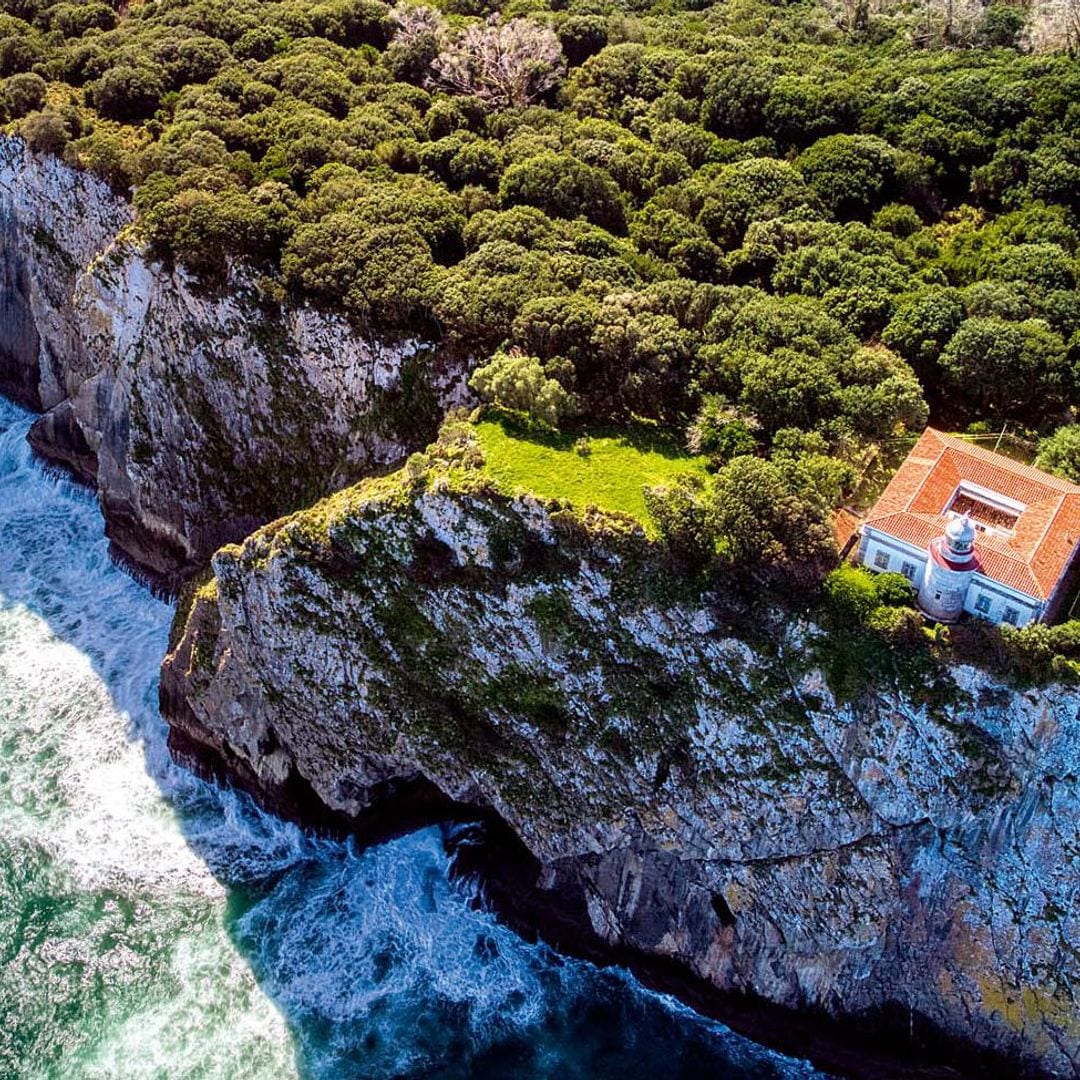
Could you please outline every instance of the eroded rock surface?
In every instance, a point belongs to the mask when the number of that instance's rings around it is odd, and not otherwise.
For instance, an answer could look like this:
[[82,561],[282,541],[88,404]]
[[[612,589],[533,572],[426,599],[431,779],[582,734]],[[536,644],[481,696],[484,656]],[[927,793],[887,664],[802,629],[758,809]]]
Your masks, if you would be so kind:
[[32,430],[31,442],[44,457],[67,467],[99,493],[110,537],[129,560],[167,587],[175,587],[223,543],[240,539],[258,525],[400,460],[432,439],[443,412],[466,395],[464,361],[451,361],[420,340],[387,343],[363,338],[341,318],[280,299],[249,267],[233,266],[228,281],[210,292],[181,270],[150,259],[130,225],[131,210],[101,183],[54,160],[29,154],[17,139],[0,142],[0,391],[45,414]]
[[613,954],[659,959],[716,988],[866,1026],[930,1024],[958,1042],[991,1051],[1001,1075],[1075,1075],[1080,1055],[1077,840],[1080,810],[1078,695],[1058,687],[1019,693],[967,667],[930,695],[883,689],[854,703],[837,701],[816,666],[816,628],[795,624],[751,645],[742,631],[765,613],[731,611],[686,592],[625,522],[592,521],[496,490],[480,472],[454,465],[371,481],[258,533],[213,558],[214,578],[178,616],[177,637],[163,673],[163,706],[179,738],[226,763],[268,802],[298,784],[345,820],[357,820],[397,788],[420,781],[509,825],[535,859],[531,889]]

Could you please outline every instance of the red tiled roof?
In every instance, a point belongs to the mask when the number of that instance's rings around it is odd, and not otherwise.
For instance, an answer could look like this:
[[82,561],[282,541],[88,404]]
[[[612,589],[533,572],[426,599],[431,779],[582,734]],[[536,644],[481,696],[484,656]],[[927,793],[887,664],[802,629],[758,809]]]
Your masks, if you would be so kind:
[[843,550],[845,546],[858,529],[862,520],[847,508],[840,508],[833,517],[833,528],[835,541],[838,549]]
[[961,481],[982,487],[1025,505],[1009,536],[980,531],[975,544],[983,575],[1042,600],[1049,598],[1060,581],[1080,536],[1080,486],[928,428],[886,487],[864,524],[924,549],[942,532],[948,519],[943,514]]

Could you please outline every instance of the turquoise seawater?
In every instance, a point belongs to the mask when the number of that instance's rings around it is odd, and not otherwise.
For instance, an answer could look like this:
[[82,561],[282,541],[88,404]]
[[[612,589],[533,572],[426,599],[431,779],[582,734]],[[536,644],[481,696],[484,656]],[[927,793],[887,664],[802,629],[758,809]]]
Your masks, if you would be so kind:
[[651,1077],[801,1078],[819,1075],[802,1063],[779,1057],[639,986],[623,972],[598,970],[518,939],[478,906],[465,885],[450,881],[439,830],[429,830],[365,851],[313,838],[257,810],[247,799],[204,783],[170,761],[156,704],[158,666],[166,644],[170,610],[112,564],[94,498],[39,468],[24,442],[31,417],[0,399],[0,1078],[253,1078]]

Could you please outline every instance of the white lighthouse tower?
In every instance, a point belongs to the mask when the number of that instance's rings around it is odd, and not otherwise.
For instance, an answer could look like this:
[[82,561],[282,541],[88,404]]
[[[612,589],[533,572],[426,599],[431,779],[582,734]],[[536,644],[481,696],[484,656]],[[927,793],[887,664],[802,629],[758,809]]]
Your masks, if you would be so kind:
[[944,535],[934,540],[930,545],[925,571],[918,592],[918,603],[925,613],[942,622],[954,622],[961,616],[972,575],[980,568],[974,549],[976,532],[967,514],[952,518],[945,527]]

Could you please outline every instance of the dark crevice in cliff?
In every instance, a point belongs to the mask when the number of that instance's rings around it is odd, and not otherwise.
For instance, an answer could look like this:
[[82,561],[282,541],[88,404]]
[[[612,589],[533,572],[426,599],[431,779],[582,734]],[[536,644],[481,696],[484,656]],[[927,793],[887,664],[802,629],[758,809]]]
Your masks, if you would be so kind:
[[734,926],[736,922],[736,917],[730,906],[722,895],[718,893],[713,893],[711,900],[711,905],[722,926],[726,928],[730,928]]
[[[680,962],[602,940],[593,930],[586,899],[577,881],[572,886],[557,875],[553,887],[539,887],[535,861],[506,823],[489,814],[483,822],[470,828],[450,830],[448,841],[456,874],[475,882],[480,894],[501,919],[529,941],[543,940],[557,951],[603,966],[617,965],[629,969],[645,986],[674,996],[700,1013],[714,1018],[747,1037],[792,1056],[810,1060],[830,1074],[864,1080],[983,1080],[990,1077],[1036,1080],[1045,1075],[1024,1067],[1017,1059],[997,1054],[944,1032],[925,1017],[897,1002],[841,1021],[819,1009],[794,1010],[752,995],[719,990]],[[732,927],[737,918],[722,895],[713,895],[712,907],[721,926]]]

